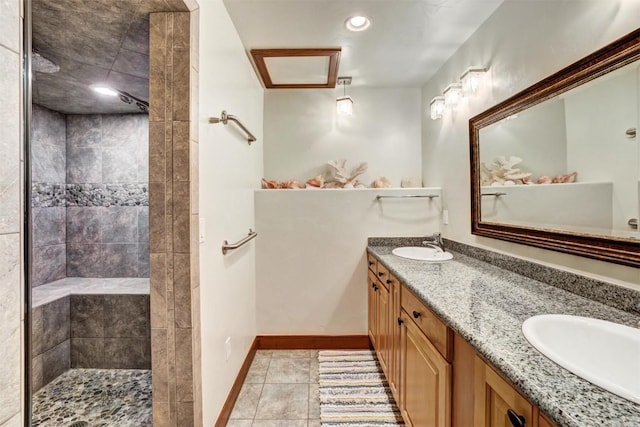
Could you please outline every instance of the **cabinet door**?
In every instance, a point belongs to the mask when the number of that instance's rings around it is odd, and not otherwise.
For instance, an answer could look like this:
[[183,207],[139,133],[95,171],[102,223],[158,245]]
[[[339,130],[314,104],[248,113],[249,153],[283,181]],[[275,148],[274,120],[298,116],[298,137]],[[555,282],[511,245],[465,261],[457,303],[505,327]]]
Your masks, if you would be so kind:
[[400,381],[401,393],[400,409],[406,424],[415,427],[449,427],[451,417],[451,367],[406,313],[402,311],[401,318],[403,322],[401,330],[401,377]]
[[400,317],[400,283],[394,276],[390,276],[390,303],[389,326],[389,369],[390,373],[388,380],[390,388],[397,402],[400,402],[400,390],[399,386],[400,372],[400,336],[401,328],[398,320]]
[[368,286],[368,332],[370,340],[375,349],[378,345],[376,341],[377,333],[378,333],[377,328],[377,294],[376,289],[378,285],[377,284],[375,273],[370,271],[368,277],[367,288]]
[[376,339],[377,345],[377,353],[379,361],[385,375],[389,376],[388,362],[389,344],[389,292],[387,288],[378,282],[377,292],[377,335]]
[[520,426],[535,427],[534,422],[534,407],[507,382],[481,359],[476,355],[474,379],[475,398],[474,409],[474,426],[479,427],[515,427]]

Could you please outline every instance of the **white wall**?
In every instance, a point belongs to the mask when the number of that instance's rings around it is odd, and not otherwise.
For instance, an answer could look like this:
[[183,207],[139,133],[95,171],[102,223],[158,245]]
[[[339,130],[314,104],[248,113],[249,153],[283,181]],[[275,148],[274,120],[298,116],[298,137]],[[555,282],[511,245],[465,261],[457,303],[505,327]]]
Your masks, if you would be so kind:
[[[205,427],[213,425],[256,333],[255,310],[255,253],[253,243],[226,256],[221,253],[222,240],[235,241],[245,236],[250,228],[255,228],[254,217],[253,190],[258,187],[262,176],[262,130],[263,90],[257,79],[225,8],[221,0],[201,1],[200,20],[200,121],[199,165],[200,217],[206,220],[206,241],[200,245],[201,286],[202,366],[203,419]],[[257,137],[259,141],[250,146],[233,125],[208,124],[209,116],[219,116],[223,109],[239,117]],[[232,350],[230,360],[225,360],[224,342],[229,335],[232,339]]]
[[255,194],[257,237],[256,241],[257,301],[257,316],[258,334],[365,335],[367,322],[367,268],[365,251],[368,237],[417,236],[430,234],[439,230],[441,198],[387,199],[377,202],[375,198],[377,194],[441,194],[440,189],[377,189],[348,190],[336,189],[332,190],[259,190]]
[[364,161],[368,162],[369,169],[360,180],[368,185],[378,176],[385,176],[391,180],[394,186],[400,187],[401,178],[409,176],[421,177],[421,147],[420,88],[360,88],[349,86],[346,93],[354,99],[354,115],[349,117],[336,116],[335,101],[337,96],[342,96],[342,88],[334,90],[267,90],[265,96],[265,125],[264,174],[268,179],[285,180],[296,179],[302,182],[325,171],[327,161],[347,158],[349,166]]
[[565,99],[567,123],[567,157],[569,170],[577,170],[579,181],[607,181],[613,183],[613,198],[612,202],[613,226],[615,230],[630,231],[627,221],[638,216],[637,181],[639,162],[639,148],[638,139],[628,139],[624,132],[629,128],[638,127],[638,99],[637,92],[639,65],[634,63],[600,79],[568,93]]
[[[532,172],[531,180],[535,182],[541,175],[555,176],[567,173],[567,152],[564,104],[561,99],[553,99],[533,107],[522,113],[512,120],[504,120],[481,129],[480,138],[482,142],[481,153],[481,161],[489,165],[493,164],[498,156],[519,157],[524,160],[516,166],[523,172]],[[545,122],[545,126],[538,125]]]
[[561,228],[577,232],[589,232],[599,234],[607,234],[611,233],[613,186],[611,182],[601,183],[591,183],[584,183],[536,185],[522,185],[480,188],[482,193],[503,192],[504,196],[496,197],[486,196],[481,198],[482,221],[495,222],[547,228]]
[[[450,225],[442,227],[446,237],[476,246],[481,246],[608,280],[640,289],[640,276],[637,269],[472,235],[470,231],[470,216],[468,119],[578,59],[637,28],[640,11],[640,2],[620,0],[603,1],[595,0],[527,2],[507,1],[482,25],[423,88],[423,177],[425,185],[442,186],[445,197],[444,202],[450,213]],[[478,63],[490,68],[491,87],[481,91],[455,112],[446,114],[442,120],[432,121],[426,113],[428,102],[454,80],[468,67]]]

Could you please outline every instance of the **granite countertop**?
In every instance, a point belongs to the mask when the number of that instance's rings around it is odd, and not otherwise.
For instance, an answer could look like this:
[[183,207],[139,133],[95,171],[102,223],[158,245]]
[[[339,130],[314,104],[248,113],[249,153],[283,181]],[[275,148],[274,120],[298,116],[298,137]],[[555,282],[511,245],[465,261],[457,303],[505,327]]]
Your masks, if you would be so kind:
[[477,352],[520,389],[523,394],[560,426],[640,426],[640,406],[600,388],[582,379],[548,359],[529,344],[521,331],[522,322],[533,315],[550,313],[578,315],[607,320],[636,327],[640,318],[623,311],[455,252],[453,260],[440,263],[428,263],[401,258],[391,254],[392,246],[369,246],[367,250],[381,262],[405,285],[409,288],[450,327],[473,346]]

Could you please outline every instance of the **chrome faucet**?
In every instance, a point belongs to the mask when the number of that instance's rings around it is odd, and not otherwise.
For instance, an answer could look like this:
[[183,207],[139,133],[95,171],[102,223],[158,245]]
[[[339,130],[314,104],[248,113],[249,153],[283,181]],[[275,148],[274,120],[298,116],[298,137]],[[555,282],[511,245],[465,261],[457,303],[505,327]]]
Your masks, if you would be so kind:
[[445,252],[445,248],[443,239],[440,232],[436,232],[429,236],[425,236],[428,240],[423,241],[422,244],[425,245],[430,244],[434,244],[438,246],[442,251],[443,252]]

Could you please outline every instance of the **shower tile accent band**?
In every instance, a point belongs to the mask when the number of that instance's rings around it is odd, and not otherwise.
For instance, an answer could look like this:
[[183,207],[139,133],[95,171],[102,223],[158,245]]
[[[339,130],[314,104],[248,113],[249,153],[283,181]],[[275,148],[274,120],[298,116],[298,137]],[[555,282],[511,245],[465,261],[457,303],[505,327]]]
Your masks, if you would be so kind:
[[149,206],[148,184],[144,183],[108,184],[69,184],[47,183],[32,183],[32,207],[57,207],[61,206],[94,207],[125,206]]

